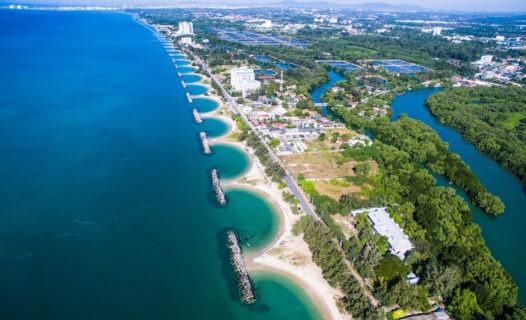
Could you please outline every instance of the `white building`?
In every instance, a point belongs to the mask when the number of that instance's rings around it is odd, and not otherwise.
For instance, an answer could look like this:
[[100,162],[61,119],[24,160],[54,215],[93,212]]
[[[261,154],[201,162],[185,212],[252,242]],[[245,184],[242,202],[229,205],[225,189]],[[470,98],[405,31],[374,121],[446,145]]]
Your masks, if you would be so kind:
[[351,212],[353,216],[360,213],[368,212],[368,217],[372,224],[373,229],[376,233],[387,237],[391,253],[397,256],[402,260],[405,260],[405,254],[414,247],[403,230],[390,216],[385,207],[380,208],[370,208],[355,210]]
[[184,44],[190,45],[193,44],[193,41],[191,37],[182,37],[179,39],[179,43]]
[[471,64],[478,65],[484,65],[491,64],[493,57],[492,55],[483,55],[480,60],[474,62]]
[[194,34],[193,29],[193,23],[191,22],[180,22],[179,24],[179,28],[176,34],[176,36],[185,35],[192,35]]
[[272,27],[272,21],[267,19],[254,19],[247,21],[247,22],[254,27],[264,29],[271,29]]
[[434,27],[433,30],[433,36],[436,36],[441,35],[442,29],[441,27]]
[[487,79],[491,79],[495,78],[495,72],[493,71],[485,71],[482,75],[482,79],[487,80]]
[[254,70],[246,67],[242,67],[238,68],[231,68],[231,84],[233,89],[237,91],[242,91],[244,96],[248,92],[258,90],[261,86],[261,82],[256,80],[255,81],[255,77]]
[[491,55],[485,55],[481,57],[480,62],[483,64],[487,64],[492,62],[493,56]]

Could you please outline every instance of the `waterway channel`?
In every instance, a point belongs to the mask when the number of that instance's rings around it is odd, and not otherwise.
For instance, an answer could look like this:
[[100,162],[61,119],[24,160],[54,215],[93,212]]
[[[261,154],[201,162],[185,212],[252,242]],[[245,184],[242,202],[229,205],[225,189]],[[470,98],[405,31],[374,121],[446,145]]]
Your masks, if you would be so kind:
[[[420,120],[434,129],[444,141],[448,142],[450,150],[459,154],[490,192],[500,197],[507,207],[504,214],[497,218],[490,217],[479,209],[469,204],[475,220],[480,226],[485,240],[494,257],[500,261],[513,278],[519,287],[519,294],[518,301],[521,306],[526,305],[526,292],[522,289],[526,288],[526,272],[524,272],[524,266],[526,262],[526,256],[521,253],[526,242],[526,234],[523,230],[526,223],[525,209],[526,205],[526,195],[523,188],[519,182],[512,174],[501,167],[494,161],[480,153],[473,145],[464,140],[460,134],[454,130],[439,123],[424,105],[425,100],[432,94],[444,90],[440,88],[413,91],[397,97],[391,105],[393,112],[393,122],[403,113],[414,119]],[[468,199],[463,191],[456,188],[458,193],[469,203]],[[439,183],[444,184],[445,179],[439,179]]]
[[[404,113],[410,117],[421,121],[433,128],[443,140],[449,143],[449,149],[459,154],[463,160],[479,178],[488,191],[500,197],[507,207],[504,214],[497,218],[491,217],[472,205],[464,191],[459,188],[455,188],[458,194],[463,197],[470,206],[475,222],[480,225],[485,240],[494,257],[502,263],[505,268],[512,276],[519,288],[518,303],[522,306],[526,305],[526,293],[524,289],[526,285],[526,273],[523,268],[526,263],[526,256],[521,253],[526,242],[526,234],[523,230],[526,223],[526,193],[524,188],[514,176],[488,157],[482,154],[471,144],[463,139],[461,135],[453,129],[439,123],[424,105],[425,100],[434,93],[441,92],[443,88],[432,88],[413,91],[396,97],[391,105],[393,112],[393,121],[395,121]],[[317,103],[321,102],[320,96],[336,83],[344,78],[335,72],[329,71],[330,81],[316,88],[312,93],[313,100]],[[447,180],[441,176],[436,176],[438,185],[449,185]],[[322,111],[324,116],[330,114],[325,106]]]
[[[318,87],[311,93],[314,103],[321,103],[321,97],[328,89],[332,87],[338,82],[345,79],[344,77],[333,71],[329,71],[328,74],[329,73],[330,80],[324,84],[323,84]],[[322,115],[325,116],[329,116],[327,115],[334,117],[334,114],[326,107],[322,107]]]

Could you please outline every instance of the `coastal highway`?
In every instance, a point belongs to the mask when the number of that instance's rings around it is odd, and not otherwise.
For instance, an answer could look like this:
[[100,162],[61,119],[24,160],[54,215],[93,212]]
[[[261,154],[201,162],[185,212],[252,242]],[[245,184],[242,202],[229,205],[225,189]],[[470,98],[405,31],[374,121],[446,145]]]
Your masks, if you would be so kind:
[[[278,158],[274,152],[262,138],[258,134],[258,138],[267,149],[270,157],[272,161],[277,162],[285,169],[285,174],[283,180],[294,195],[299,200],[301,207],[305,213],[312,216],[316,221],[320,220],[314,209],[312,204],[293,178],[282,161]],[[240,115],[245,124],[249,126],[253,131],[257,133],[256,129],[243,113],[240,112],[236,102],[234,100],[217,80],[212,73],[207,67],[199,58],[189,51],[182,49],[186,52],[194,58],[194,59],[209,76],[219,87],[223,95],[235,113]],[[348,259],[344,259],[353,276],[357,279],[364,293],[370,301],[375,307],[379,307],[379,302],[370,291],[365,284],[364,280],[357,272],[352,264]],[[340,251],[345,255],[339,243],[335,242]]]
[[[294,195],[299,200],[302,210],[307,214],[313,216],[315,220],[319,220],[319,219],[311,203],[292,177],[283,162],[276,155],[272,149],[268,145],[265,140],[258,135],[259,140],[267,149],[270,157],[273,162],[277,162],[285,169],[285,175],[283,180]],[[232,109],[234,113],[240,116],[245,124],[251,128],[251,130],[257,134],[258,131],[239,109],[236,102],[224,88],[220,82],[215,77],[204,62],[190,51],[183,47],[180,47],[183,51],[191,56],[200,66],[203,71],[207,73],[210,78],[219,87],[222,94]]]

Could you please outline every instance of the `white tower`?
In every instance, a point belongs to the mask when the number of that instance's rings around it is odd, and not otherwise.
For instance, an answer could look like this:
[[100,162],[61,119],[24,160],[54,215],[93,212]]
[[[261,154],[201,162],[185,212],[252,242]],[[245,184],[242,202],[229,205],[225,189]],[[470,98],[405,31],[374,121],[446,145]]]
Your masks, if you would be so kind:
[[281,74],[280,87],[280,93],[283,93],[283,82],[284,84],[283,75],[283,70],[281,70]]

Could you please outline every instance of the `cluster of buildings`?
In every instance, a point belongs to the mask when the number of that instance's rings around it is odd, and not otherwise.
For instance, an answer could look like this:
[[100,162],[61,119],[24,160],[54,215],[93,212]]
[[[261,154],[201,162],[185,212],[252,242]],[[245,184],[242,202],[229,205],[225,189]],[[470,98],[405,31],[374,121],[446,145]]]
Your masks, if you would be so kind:
[[493,56],[491,55],[483,55],[480,60],[474,62],[473,65],[478,68],[478,72],[474,77],[484,80],[494,80],[504,83],[512,83],[515,81],[519,81],[525,78],[526,76],[523,72],[523,68],[524,60],[521,64],[521,59],[515,58],[511,58],[494,61]]
[[271,20],[267,19],[251,19],[247,21],[246,26],[250,28],[253,28],[257,30],[261,30],[266,31],[264,30],[272,29],[273,25]]
[[177,41],[182,44],[187,45],[194,45],[193,38],[195,34],[193,28],[193,22],[179,22],[177,31],[172,25],[167,25],[157,24],[153,26],[165,35],[167,39],[169,39],[173,41]]
[[430,27],[425,26],[427,27],[423,27],[421,31],[424,33],[432,33],[433,36],[437,36],[441,35],[442,31],[442,27],[438,26]]

